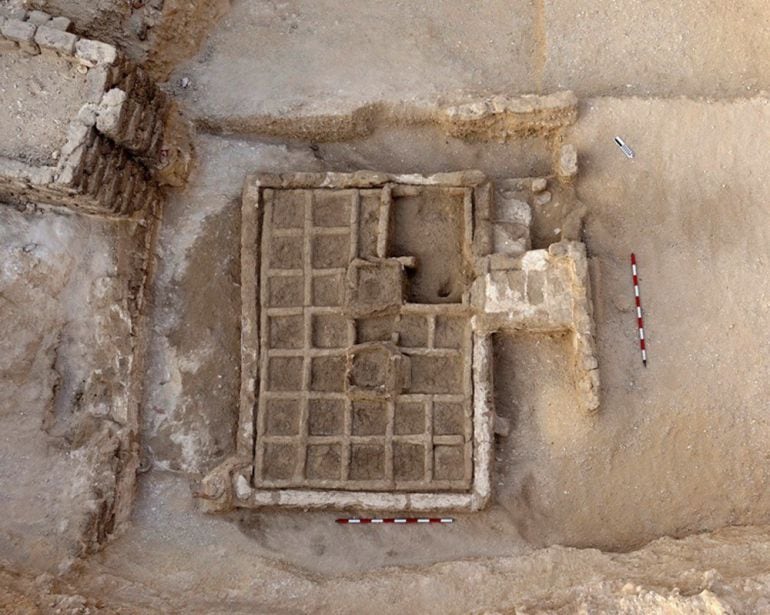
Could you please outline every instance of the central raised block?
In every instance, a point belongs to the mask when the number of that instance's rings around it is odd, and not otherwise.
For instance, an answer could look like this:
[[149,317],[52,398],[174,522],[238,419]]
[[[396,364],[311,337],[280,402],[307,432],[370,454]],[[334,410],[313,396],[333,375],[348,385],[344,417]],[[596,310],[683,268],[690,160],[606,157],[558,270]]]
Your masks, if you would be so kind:
[[351,397],[376,398],[391,399],[409,389],[411,377],[411,363],[408,356],[401,353],[397,347],[391,343],[371,342],[355,346],[348,351],[347,393]]

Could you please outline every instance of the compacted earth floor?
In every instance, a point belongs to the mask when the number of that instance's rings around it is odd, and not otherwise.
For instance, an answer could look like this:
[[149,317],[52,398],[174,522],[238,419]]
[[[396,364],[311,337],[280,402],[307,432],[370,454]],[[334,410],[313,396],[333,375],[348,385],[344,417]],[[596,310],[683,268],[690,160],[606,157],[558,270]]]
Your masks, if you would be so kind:
[[[770,142],[768,4],[755,0],[733,10],[711,0],[688,0],[672,8],[623,0],[604,7],[552,0],[415,5],[404,2],[258,2],[234,0],[219,21],[210,23],[197,53],[177,63],[165,85],[197,125],[195,169],[187,187],[173,191],[163,212],[147,326],[149,330],[141,421],[142,467],[132,520],[101,552],[73,560],[63,539],[73,528],[41,511],[25,520],[38,491],[59,488],[80,462],[75,456],[46,476],[32,469],[47,447],[36,440],[53,367],[32,352],[47,327],[77,322],[79,287],[111,270],[97,258],[112,237],[103,224],[56,215],[27,221],[19,211],[7,213],[2,280],[17,279],[23,266],[47,311],[34,324],[1,294],[0,330],[29,329],[13,343],[28,349],[31,378],[0,372],[10,383],[2,400],[3,450],[0,454],[0,548],[0,604],[11,608],[98,608],[133,611],[246,612],[608,612],[762,612],[770,609],[770,417],[770,352],[764,338],[769,327],[770,155],[760,144]],[[549,174],[553,142],[537,135],[502,143],[468,142],[393,119],[400,104],[491,93],[547,92],[570,87],[580,96],[578,121],[560,136],[579,150],[578,198],[587,208],[583,237],[588,249],[602,388],[600,410],[590,418],[579,411],[564,365],[570,352],[568,338],[527,334],[495,337],[495,395],[498,412],[510,421],[510,435],[497,438],[493,503],[484,512],[456,515],[452,526],[352,527],[335,525],[333,512],[239,511],[213,516],[198,511],[192,494],[199,479],[232,453],[240,387],[240,193],[246,173],[370,169],[395,173],[423,173],[478,168],[494,179]],[[369,104],[379,109],[366,129],[341,141],[278,136],[265,118],[295,119],[325,113],[344,115]],[[638,257],[649,357],[646,369],[639,355],[629,253]],[[12,486],[17,466],[35,481],[29,489]],[[637,155],[628,160],[612,140],[620,134]],[[76,0],[43,3],[65,12]]]

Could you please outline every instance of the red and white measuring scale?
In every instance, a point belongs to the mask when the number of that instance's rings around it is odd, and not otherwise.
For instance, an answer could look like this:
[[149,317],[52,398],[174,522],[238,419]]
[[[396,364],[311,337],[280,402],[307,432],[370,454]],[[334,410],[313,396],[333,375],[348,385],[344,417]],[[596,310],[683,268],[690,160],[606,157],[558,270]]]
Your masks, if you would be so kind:
[[642,311],[640,297],[636,258],[634,253],[631,253],[631,264],[633,280],[638,328],[641,353],[643,364],[646,368],[647,362],[647,357],[645,336],[644,331]]
[[449,524],[454,522],[454,518],[338,518],[335,523],[342,524],[358,525],[361,524]]

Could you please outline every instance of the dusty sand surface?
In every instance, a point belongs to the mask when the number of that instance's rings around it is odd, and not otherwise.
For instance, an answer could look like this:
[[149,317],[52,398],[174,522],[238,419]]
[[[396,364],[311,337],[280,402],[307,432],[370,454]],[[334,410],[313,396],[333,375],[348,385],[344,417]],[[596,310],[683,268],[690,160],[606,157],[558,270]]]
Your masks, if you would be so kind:
[[[40,429],[55,406],[66,416],[79,382],[99,367],[88,323],[111,310],[84,306],[93,281],[112,274],[122,239],[113,228],[90,218],[4,211],[0,225],[0,332],[0,520],[0,610],[104,608],[134,612],[323,612],[354,613],[609,612],[762,613],[770,610],[770,418],[770,352],[763,338],[770,325],[770,289],[766,277],[770,228],[770,156],[762,145],[770,140],[770,35],[770,4],[755,0],[730,8],[711,0],[689,0],[674,7],[634,0],[605,3],[548,1],[407,3],[253,2],[238,0],[206,38],[197,56],[178,65],[167,86],[201,127],[242,133],[224,137],[202,131],[196,138],[198,164],[188,186],[169,195],[155,252],[157,268],[149,310],[149,339],[141,417],[143,469],[132,520],[102,552],[76,563],[78,524],[93,506],[85,494],[93,466]],[[602,387],[599,413],[589,418],[577,412],[573,384],[563,370],[569,341],[560,337],[500,336],[495,340],[497,409],[511,422],[511,434],[497,441],[493,502],[485,512],[457,516],[452,527],[336,527],[333,512],[242,511],[208,516],[194,507],[195,482],[233,452],[240,378],[239,206],[243,178],[250,171],[355,170],[420,173],[477,168],[494,178],[545,174],[558,138],[578,145],[580,171],[574,188],[588,211],[583,236],[589,253]],[[545,92],[569,86],[581,96],[579,121],[561,134],[496,143],[460,141],[431,128],[399,124],[398,115],[376,116],[369,135],[343,142],[317,143],[260,138],[251,120],[270,114],[288,118],[323,112],[344,114],[364,104],[453,98],[462,93]],[[629,264],[631,250],[638,256],[650,360],[646,370],[640,361]],[[620,134],[637,154],[629,161],[611,140]],[[191,54],[198,38],[186,31],[179,56]],[[106,1],[99,10],[130,18]],[[85,25],[94,14],[80,5],[81,19]],[[156,75],[166,66],[159,47]],[[61,371],[70,386],[55,385]]]
[[[201,162],[189,188],[170,201],[160,239],[146,407],[153,410],[144,414],[146,452],[158,467],[183,472],[177,480],[154,472],[144,477],[131,530],[105,552],[104,566],[120,579],[129,575],[123,566],[134,559],[140,569],[161,570],[161,564],[150,564],[139,541],[155,534],[165,537],[157,556],[172,570],[189,560],[184,577],[195,579],[213,566],[207,555],[190,556],[202,538],[195,530],[186,551],[177,547],[185,527],[205,527],[210,549],[224,555],[237,543],[232,565],[249,568],[246,557],[286,563],[316,575],[346,574],[396,565],[421,565],[471,557],[501,557],[531,551],[532,545],[557,543],[625,549],[666,533],[678,535],[731,523],[761,522],[767,519],[766,472],[767,419],[762,416],[766,363],[736,348],[733,359],[744,373],[758,372],[739,387],[716,387],[710,378],[687,378],[687,371],[657,389],[647,376],[673,360],[667,353],[686,352],[711,370],[711,356],[689,351],[701,347],[702,320],[697,328],[681,326],[679,311],[661,320],[661,298],[689,289],[700,304],[705,293],[724,303],[721,283],[742,275],[744,326],[751,331],[764,328],[761,270],[740,265],[721,277],[711,277],[716,265],[681,273],[656,292],[666,262],[681,258],[682,240],[669,233],[670,224],[650,230],[650,210],[675,202],[677,225],[694,219],[695,214],[682,206],[677,190],[685,190],[692,207],[699,208],[713,190],[725,195],[722,183],[741,194],[745,215],[758,217],[750,227],[764,233],[761,164],[743,144],[768,122],[764,100],[717,104],[680,101],[681,115],[699,119],[702,126],[691,142],[713,138],[713,122],[727,123],[736,145],[722,145],[722,169],[708,183],[690,172],[695,167],[669,102],[598,99],[585,101],[583,116],[592,128],[576,127],[574,138],[585,152],[578,192],[590,206],[585,240],[599,264],[595,287],[604,401],[597,419],[575,420],[568,389],[558,387],[559,344],[550,350],[551,361],[532,361],[532,354],[513,356],[514,366],[550,385],[537,390],[525,387],[511,408],[515,432],[499,445],[497,503],[487,512],[462,517],[456,526],[429,537],[395,533],[375,537],[329,531],[333,513],[239,513],[217,521],[191,509],[190,481],[225,457],[231,445],[232,415],[237,397],[237,272],[237,201],[243,174],[251,169],[324,168],[324,150],[353,159],[385,167],[407,164],[420,171],[420,147],[413,153],[385,131],[346,150],[342,144],[314,150],[300,144],[288,146],[204,136],[197,142]],[[631,240],[639,257],[650,341],[650,366],[642,372],[636,343],[626,246]],[[462,168],[483,160],[484,144],[468,145],[445,139],[447,168]],[[535,154],[519,168],[505,154],[507,146],[499,146],[502,155],[480,167],[494,177],[548,163]],[[654,168],[679,168],[677,179],[662,184],[675,192],[666,197],[657,179],[640,165],[642,161]],[[633,162],[626,160],[611,141],[614,124],[639,154]],[[655,114],[664,136],[655,141],[638,118]],[[715,333],[733,324],[735,311],[718,310]],[[256,598],[252,590],[234,583],[234,596]],[[657,344],[662,331],[680,341],[670,346]],[[620,172],[631,174],[627,187],[613,182]],[[619,214],[618,203],[637,202],[639,207]],[[741,128],[741,116],[753,113],[752,127]],[[517,391],[515,378],[499,394]],[[158,588],[171,601],[175,588]],[[607,134],[595,143],[592,131]],[[197,334],[184,333],[194,323]],[[653,266],[659,252],[662,266]]]
[[689,0],[669,6],[637,0],[619,0],[599,5],[589,0],[528,0],[468,2],[447,0],[437,4],[360,0],[341,9],[337,1],[259,3],[238,0],[212,31],[196,58],[178,67],[171,82],[176,86],[183,76],[192,80],[189,89],[176,89],[196,117],[233,128],[248,127],[250,116],[269,114],[299,114],[321,109],[339,114],[368,102],[396,102],[452,96],[462,92],[518,94],[572,88],[579,96],[630,95],[733,97],[751,95],[770,88],[770,7],[762,0],[751,0],[734,9],[714,0]]
[[[516,498],[526,512],[522,531],[527,537],[570,544],[625,548],[661,534],[678,535],[728,524],[764,522],[770,510],[768,450],[770,423],[767,413],[770,355],[762,334],[769,326],[770,291],[765,278],[770,221],[767,157],[753,145],[770,137],[770,105],[766,99],[708,103],[685,101],[592,99],[584,102],[581,119],[570,135],[582,153],[582,170],[577,187],[579,196],[589,209],[584,237],[595,264],[593,281],[603,393],[601,409],[594,422],[575,422],[559,400],[536,400],[519,410],[522,421],[513,449],[516,483],[534,499]],[[640,364],[629,263],[630,251],[637,254],[650,360],[645,370]],[[627,160],[611,140],[618,133],[638,152],[634,161]]]
[[[0,57],[0,107],[5,115],[5,120],[0,125],[0,156],[23,160],[36,164],[55,164],[58,151],[65,142],[69,123],[78,114],[86,86],[86,77],[65,59],[44,59],[4,53]],[[37,121],[42,115],[47,121]]]
[[258,166],[274,171],[288,167],[315,168],[311,151],[275,145],[205,137],[196,144],[204,153],[191,180],[192,189],[173,196],[166,207],[157,250],[158,272],[151,309],[153,334],[150,340],[147,395],[144,404],[145,449],[158,467],[195,473],[209,471],[233,450],[239,388],[240,300],[238,260],[240,195],[244,176]]
[[[573,137],[584,153],[578,193],[590,210],[585,236],[597,270],[594,281],[604,399],[597,418],[579,418],[569,383],[559,384],[559,367],[567,357],[554,346],[550,362],[542,358],[544,339],[503,354],[498,381],[503,382],[499,399],[515,426],[514,434],[499,445],[497,504],[453,529],[470,553],[490,555],[525,544],[518,535],[535,544],[557,543],[625,550],[664,534],[680,535],[733,523],[762,523],[768,515],[766,445],[770,434],[762,400],[767,391],[766,349],[748,335],[751,353],[718,336],[735,336],[737,312],[747,332],[767,327],[766,290],[758,263],[767,226],[762,166],[746,142],[770,126],[765,100],[720,103],[592,99],[584,103],[585,126],[577,124]],[[169,205],[161,243],[161,276],[170,275],[168,304],[203,305],[193,311],[202,330],[232,331],[213,344],[204,336],[180,336],[175,325],[168,337],[155,339],[162,352],[153,354],[158,382],[181,379],[176,385],[151,386],[151,395],[161,395],[146,416],[153,454],[161,467],[201,472],[225,456],[222,415],[233,411],[236,392],[231,375],[237,368],[237,313],[228,308],[238,291],[231,279],[229,295],[205,263],[230,262],[238,252],[230,233],[212,232],[214,228],[232,229],[241,168],[272,169],[289,163],[307,169],[323,168],[327,151],[334,156],[335,169],[355,163],[396,172],[404,165],[426,173],[434,161],[420,162],[420,139],[415,152],[401,141],[399,162],[394,156],[397,139],[385,131],[350,147],[328,144],[315,150],[209,137],[200,139],[201,167],[188,192]],[[243,513],[245,526],[259,524],[258,543],[275,545],[275,556],[317,570],[347,570],[380,562],[440,561],[464,551],[449,535],[433,537],[417,557],[399,550],[383,561],[380,542],[366,543],[344,534],[322,548],[298,547],[292,514]],[[701,243],[680,239],[669,224],[651,226],[649,221],[670,216],[702,236],[710,232],[703,207],[714,191],[723,196],[734,191],[752,228],[743,235],[748,262],[714,255],[707,270]],[[468,145],[446,139],[434,158],[450,160],[445,168],[463,168],[474,162],[492,176],[548,164],[534,155],[521,167],[512,169],[505,145],[494,161],[483,157],[484,144]],[[650,365],[645,371],[639,360],[628,257],[631,248],[639,255],[650,348]],[[330,516],[311,513],[303,517],[309,533],[323,536]],[[186,372],[216,375],[219,388],[214,392],[184,379]],[[615,132],[623,133],[639,154],[629,162],[611,141]],[[703,182],[703,169],[714,158],[707,145],[719,133],[720,163]],[[481,528],[491,524],[511,542],[483,545]],[[727,385],[728,373],[718,374],[731,364],[747,378],[739,387]],[[699,325],[684,325],[678,302],[703,306],[689,312]],[[727,299],[726,283],[742,289],[740,297]],[[649,169],[673,169],[663,183]],[[732,213],[725,208],[725,233],[733,232]],[[190,234],[200,236],[207,248],[196,250]],[[162,323],[175,315],[157,304]],[[647,123],[659,125],[659,134],[644,133]],[[699,370],[709,370],[715,377],[690,377]],[[726,300],[742,302],[732,310],[723,309]],[[728,243],[712,242],[713,248],[731,250]],[[669,298],[671,313],[666,315],[663,298]],[[343,554],[361,553],[363,562]],[[229,394],[219,385],[230,380]],[[742,119],[748,114],[754,118],[747,126]],[[525,386],[515,388],[519,373]],[[614,181],[624,173],[628,182]]]
[[83,541],[99,503],[98,489],[106,489],[100,475],[112,453],[108,447],[91,446],[101,438],[107,411],[127,405],[128,380],[100,385],[99,379],[121,371],[117,363],[124,363],[132,342],[127,303],[130,275],[126,275],[127,262],[121,254],[131,249],[130,228],[95,219],[48,211],[24,214],[8,206],[0,207],[0,308],[4,332],[0,344],[0,558],[33,569],[52,571],[66,569],[85,547]]
[[[493,558],[463,557],[432,565],[420,560],[405,568],[392,566],[395,556],[374,569],[332,570],[336,560],[365,563],[365,552],[392,550],[429,548],[442,528],[428,537],[418,528],[381,528],[376,536],[359,536],[345,551],[329,548],[327,570],[309,570],[298,562],[285,563],[245,538],[236,525],[214,517],[202,517],[191,509],[186,481],[161,472],[143,483],[142,498],[153,504],[139,507],[134,521],[142,530],[128,533],[77,571],[63,579],[92,600],[108,596],[103,603],[133,609],[215,613],[278,612],[390,613],[577,612],[651,612],[675,612],[674,606],[695,613],[720,613],[719,608],[758,613],[768,606],[768,585],[770,581],[770,539],[765,528],[736,528],[677,541],[666,537],[630,554],[604,553],[594,549],[517,549]],[[333,538],[319,527],[310,531],[302,514],[289,515],[295,539],[287,538],[291,546],[302,549],[301,541],[318,546],[337,541],[350,528],[336,527]],[[406,529],[412,536],[399,536]]]

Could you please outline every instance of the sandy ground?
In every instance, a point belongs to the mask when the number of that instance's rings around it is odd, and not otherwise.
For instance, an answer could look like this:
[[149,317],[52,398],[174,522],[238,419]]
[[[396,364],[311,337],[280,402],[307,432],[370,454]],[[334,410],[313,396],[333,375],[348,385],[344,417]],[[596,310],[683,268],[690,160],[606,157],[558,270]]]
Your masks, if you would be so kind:
[[[406,564],[473,554],[495,555],[529,542],[627,549],[664,534],[683,535],[728,524],[763,523],[769,512],[766,446],[770,432],[764,404],[768,379],[767,350],[751,333],[768,327],[767,294],[760,267],[768,214],[761,170],[765,164],[747,144],[760,131],[770,131],[770,109],[764,100],[719,103],[594,99],[584,102],[582,118],[570,136],[583,152],[578,194],[590,208],[585,237],[593,262],[603,401],[597,418],[580,418],[570,384],[558,374],[569,353],[546,340],[501,342],[498,402],[515,426],[514,434],[499,445],[497,504],[490,511],[430,540],[416,556],[394,547],[392,559],[383,560],[381,543],[361,543],[339,535],[328,548],[298,547],[293,515],[243,513],[247,525],[258,523],[257,543],[275,545],[276,556],[316,570],[347,570],[384,561]],[[420,165],[421,139],[414,152],[400,140],[400,161],[389,148],[399,141],[385,131],[346,150],[344,144],[323,146],[316,152],[299,145],[287,147],[208,136],[198,142],[201,166],[189,190],[169,204],[161,240],[160,294],[154,348],[147,431],[157,466],[196,473],[205,471],[226,455],[228,422],[220,418],[235,411],[238,337],[237,288],[230,269],[237,254],[237,196],[244,169],[324,168],[326,151],[334,155],[334,169],[353,164],[393,171],[415,163],[412,170],[429,171],[433,160]],[[499,157],[484,159],[485,144],[459,145],[450,138],[433,158],[447,161],[447,168],[464,168],[473,162],[494,177],[547,164],[535,154],[513,169],[506,146],[498,146]],[[639,258],[650,348],[650,365],[644,370],[638,352],[628,257],[633,249]],[[748,224],[741,234],[740,260],[728,236],[738,234],[731,209],[705,210],[715,191],[723,202],[735,198]],[[326,535],[329,515],[304,515],[308,535]],[[639,153],[634,161],[627,160],[610,139],[618,131]],[[481,539],[490,524],[510,539],[496,543]],[[682,305],[699,305],[688,323],[680,315]],[[183,335],[192,320],[207,335]],[[165,305],[185,306],[185,320]],[[713,168],[714,148],[720,148],[719,165]],[[218,388],[199,386],[202,376]],[[711,168],[708,181],[703,180],[703,167]],[[360,553],[366,564],[345,554]],[[715,231],[725,235],[725,241],[714,241]],[[682,237],[681,224],[693,235]],[[734,385],[734,370],[743,375]]]
[[[142,412],[142,445],[149,472],[142,476],[132,523],[103,552],[76,566],[56,584],[6,577],[0,606],[26,594],[40,603],[82,593],[82,602],[150,611],[267,612],[516,612],[719,612],[720,608],[759,613],[770,610],[770,538],[765,527],[732,528],[678,540],[670,539],[725,526],[769,524],[770,355],[762,336],[770,324],[767,281],[770,156],[758,145],[770,139],[770,103],[759,91],[770,83],[768,5],[758,0],[730,9],[710,0],[690,0],[674,7],[630,0],[607,3],[534,1],[423,4],[366,2],[239,2],[212,30],[199,55],[177,69],[168,85],[199,123],[233,129],[267,113],[293,114],[321,108],[344,112],[365,102],[453,96],[460,92],[531,92],[569,86],[582,96],[579,121],[563,135],[581,152],[577,194],[588,209],[584,237],[591,259],[603,405],[595,417],[580,416],[563,371],[567,342],[558,338],[498,338],[496,348],[499,409],[512,421],[512,434],[498,441],[494,504],[481,514],[461,515],[452,527],[355,529],[333,526],[333,513],[240,512],[214,517],[196,511],[191,496],[194,481],[231,453],[239,383],[238,206],[243,176],[250,171],[378,169],[395,173],[479,168],[493,177],[540,175],[550,169],[549,143],[537,138],[507,144],[464,143],[427,128],[384,126],[356,141],[320,144],[198,134],[198,166],[187,189],[173,193],[164,213],[150,316],[151,333]],[[47,455],[35,436],[49,405],[51,365],[3,375],[3,427],[9,454],[0,457],[0,477],[6,480],[0,559],[37,574],[43,567],[29,554],[28,534],[42,550],[56,533],[47,510],[21,524],[13,517],[22,506],[34,508],[34,496],[9,479],[17,467],[33,483],[67,477],[36,464]],[[3,332],[23,329],[39,337],[64,322],[52,283],[83,270],[87,252],[66,261],[63,247],[42,260],[51,270],[38,281],[32,272],[13,274],[47,296],[48,322],[2,318]],[[8,222],[1,245],[11,250],[34,229],[75,242],[85,233],[75,218],[57,232],[53,222]],[[633,250],[639,260],[650,360],[643,368],[639,357],[628,257]],[[611,140],[621,134],[638,155],[628,161]],[[93,254],[109,254],[108,239],[96,234]],[[39,551],[57,562],[67,553]],[[178,87],[182,75],[192,79],[188,89]]]
[[[768,187],[763,180],[769,162],[752,144],[770,136],[770,106],[766,99],[708,103],[688,101],[588,99],[580,119],[570,135],[582,153],[583,166],[577,189],[589,212],[584,238],[595,263],[594,285],[603,398],[596,422],[580,424],[558,403],[529,409],[528,418],[517,436],[517,483],[532,492],[534,501],[527,505],[526,535],[563,543],[624,548],[662,533],[677,535],[727,524],[764,522],[770,513],[768,449],[770,430],[767,408],[770,356],[761,335],[768,327],[770,296],[765,277],[770,216]],[[646,370],[640,365],[629,266],[629,252],[637,253],[650,361]],[[638,154],[632,162],[625,158],[610,139],[620,133]]]
[[[25,160],[34,164],[55,165],[59,150],[65,142],[69,123],[78,113],[86,85],[85,76],[79,73],[71,63],[64,59],[29,57],[5,53],[0,56],[0,105],[6,118],[0,125],[0,155],[8,158]],[[36,121],[41,117],[46,117],[46,122]]]
[[770,7],[762,0],[752,0],[734,8],[714,0],[691,0],[669,5],[642,0],[617,0],[600,4],[589,0],[486,0],[469,4],[460,0],[443,0],[438,3],[359,1],[341,6],[336,0],[265,2],[233,1],[231,11],[215,26],[195,59],[178,67],[171,82],[175,84],[184,76],[191,80],[190,88],[176,91],[197,118],[230,127],[247,126],[249,117],[271,113],[296,114],[319,108],[339,112],[373,101],[393,102],[456,96],[462,92],[520,93],[572,89],[580,96],[628,95],[733,97],[751,95],[770,88]]
[[[665,537],[632,554],[611,554],[592,549],[552,548],[511,552],[491,559],[464,557],[433,565],[402,567],[382,565],[373,570],[351,570],[343,574],[307,570],[304,566],[288,565],[246,540],[236,526],[213,517],[203,517],[191,510],[185,482],[161,472],[144,484],[142,496],[153,500],[154,506],[140,509],[134,520],[142,529],[126,535],[72,576],[80,593],[93,599],[110,596],[104,603],[138,610],[219,613],[279,612],[384,613],[583,612],[665,613],[670,612],[721,613],[732,607],[739,612],[762,612],[767,607],[770,578],[770,537],[760,528],[736,528],[677,541]],[[380,535],[355,538],[356,546],[347,550],[347,558],[364,560],[358,548],[380,543],[380,552],[389,547],[403,528],[382,528]],[[434,536],[416,535],[422,528],[405,528],[413,545],[428,549]],[[296,514],[293,532],[318,545],[319,537],[307,531],[305,521]],[[319,542],[338,540],[348,528],[338,527],[334,539],[325,531]],[[332,550],[326,560],[336,559]],[[299,536],[291,544],[299,546]]]
[[[130,352],[130,325],[124,303],[112,290],[128,282],[121,253],[132,249],[127,228],[104,221],[49,211],[23,214],[6,205],[0,209],[0,307],[3,329],[0,347],[0,560],[14,561],[23,567],[53,571],[66,569],[82,551],[82,542],[99,499],[92,491],[98,484],[105,460],[91,439],[102,415],[125,402],[125,382],[109,383],[114,367],[112,363]],[[102,375],[108,383],[97,396],[94,387]]]

